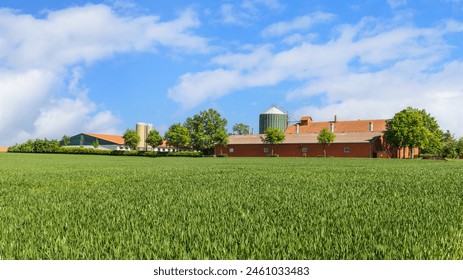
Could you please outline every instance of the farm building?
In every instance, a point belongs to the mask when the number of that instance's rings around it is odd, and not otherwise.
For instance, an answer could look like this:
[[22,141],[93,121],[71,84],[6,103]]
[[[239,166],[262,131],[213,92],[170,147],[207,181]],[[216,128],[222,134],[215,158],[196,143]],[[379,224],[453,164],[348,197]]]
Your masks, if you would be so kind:
[[7,152],[8,150],[8,146],[0,146],[0,152]]
[[[100,134],[90,133],[81,133],[70,137],[70,144],[67,146],[76,146],[80,147],[93,148],[93,143],[98,139],[99,149],[120,150],[129,150],[129,148],[125,146],[125,142],[123,136],[117,135]],[[137,149],[142,150],[166,152],[171,152],[175,150],[174,148],[167,145],[166,140],[159,146],[153,149],[147,145],[145,141],[147,133],[145,128],[140,127],[145,124],[138,123],[137,126],[137,132],[141,139]]]
[[93,147],[93,144],[97,139],[99,144],[99,148],[113,150],[125,149],[123,136],[105,134],[81,133],[70,137],[70,141],[69,146]]
[[[324,155],[324,147],[318,143],[317,136],[323,128],[333,132],[336,136],[334,142],[329,145],[325,146],[327,156],[340,157],[402,157],[404,151],[394,150],[390,149],[384,139],[384,133],[386,130],[386,119],[366,120],[338,121],[336,115],[332,121],[320,122],[314,122],[310,116],[303,116],[296,124],[288,125],[287,120],[289,119],[286,113],[274,106],[260,115],[259,135],[229,135],[229,142],[227,146],[215,146],[215,154],[225,153],[231,157],[258,157],[267,156],[272,153],[285,157],[316,157]],[[275,127],[280,128],[284,127],[285,139],[283,143],[272,145],[263,143],[262,140],[265,136],[263,133],[267,127]],[[408,154],[407,149],[404,153]]]

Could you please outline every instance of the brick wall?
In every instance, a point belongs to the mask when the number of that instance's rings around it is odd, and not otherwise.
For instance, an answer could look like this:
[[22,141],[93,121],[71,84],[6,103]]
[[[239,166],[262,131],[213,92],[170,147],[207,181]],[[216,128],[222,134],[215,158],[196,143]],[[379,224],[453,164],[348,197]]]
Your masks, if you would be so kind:
[[[326,146],[326,154],[330,157],[373,157],[373,153],[375,150],[375,145],[368,143],[345,143],[347,144],[339,143],[333,144]],[[312,144],[281,144],[273,145],[273,153],[283,157],[316,157],[323,156],[323,146],[320,144],[310,143]],[[229,145],[226,147],[222,147],[222,152],[228,154],[229,157],[264,157],[271,154],[272,146],[265,144],[238,144],[236,145]],[[215,148],[216,154],[220,154],[220,148],[219,146]]]

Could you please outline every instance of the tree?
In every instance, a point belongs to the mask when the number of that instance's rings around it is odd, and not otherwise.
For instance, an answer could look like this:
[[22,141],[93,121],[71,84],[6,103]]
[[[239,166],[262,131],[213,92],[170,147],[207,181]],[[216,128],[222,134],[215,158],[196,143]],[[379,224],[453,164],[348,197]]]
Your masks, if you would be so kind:
[[226,129],[227,121],[225,118],[221,118],[221,116],[216,110],[212,109],[208,109],[207,111],[202,111],[198,114],[186,120],[184,126],[188,129],[191,141],[191,146],[195,149],[200,151],[204,154],[210,154],[215,146],[216,145],[225,141],[224,138],[228,138]]
[[61,140],[62,145],[67,146],[70,144],[70,137],[66,135],[64,135]]
[[423,152],[428,153],[437,154],[442,147],[443,141],[442,143],[443,133],[434,117],[433,117],[424,110],[419,111],[422,117],[424,122],[424,126],[428,129],[429,133],[427,134],[428,138],[425,144],[421,147],[420,147]]
[[409,107],[395,114],[393,118],[387,121],[386,126],[385,140],[391,145],[399,149],[409,148],[410,157],[413,157],[413,148],[419,148],[427,152],[432,152],[436,153],[441,148],[442,132],[434,118],[427,114],[425,110],[420,110]]
[[99,143],[98,139],[95,139],[92,144],[94,148],[98,148],[99,147]]
[[136,131],[129,129],[127,129],[123,136],[124,140],[126,146],[131,148],[131,149],[135,150],[140,142],[140,137],[136,132]]
[[222,150],[222,146],[223,147],[228,145],[228,135],[226,135],[222,134],[227,132],[221,131],[216,136],[216,142],[220,147],[220,154],[223,154]]
[[250,129],[249,125],[247,125],[243,123],[238,123],[233,126],[233,132],[239,135],[249,135],[250,133]]
[[165,138],[168,144],[172,146],[176,147],[177,151],[180,148],[187,147],[189,146],[191,141],[188,129],[180,124],[181,123],[177,123],[172,125],[171,125],[165,134]]
[[285,139],[285,135],[284,132],[277,128],[272,128],[270,127],[265,130],[265,137],[262,138],[262,142],[271,145],[271,155],[273,156],[274,153],[273,146],[276,144],[282,143]]
[[323,146],[324,156],[325,158],[326,156],[326,146],[328,146],[332,143],[334,142],[335,138],[336,137],[334,133],[330,131],[325,128],[323,128],[320,132],[317,137],[318,142]]
[[461,157],[459,158],[463,157],[463,137],[459,138],[459,139],[457,143],[457,151],[458,157]]
[[146,139],[146,143],[152,147],[154,151],[154,148],[162,144],[163,140],[162,136],[160,134],[157,130],[151,130],[148,134],[148,135]]
[[440,151],[440,156],[444,157],[445,158],[457,158],[459,155],[460,150],[459,147],[459,141],[456,140],[453,134],[448,130],[443,134],[442,141],[442,147]]

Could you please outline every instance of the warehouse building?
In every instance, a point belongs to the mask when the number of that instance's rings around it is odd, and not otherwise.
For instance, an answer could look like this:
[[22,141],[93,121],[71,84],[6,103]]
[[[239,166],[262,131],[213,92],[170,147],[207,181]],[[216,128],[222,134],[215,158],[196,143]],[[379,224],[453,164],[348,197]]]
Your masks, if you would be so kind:
[[126,150],[124,139],[122,136],[116,135],[103,134],[85,133],[81,133],[70,137],[70,142],[68,146],[76,146],[80,147],[93,148],[93,144],[98,139],[99,147],[100,149],[119,150]]
[[[386,119],[366,120],[359,120],[339,121],[335,115],[332,121],[318,122],[314,122],[310,116],[303,116],[300,120],[289,126],[289,115],[277,106],[274,106],[259,116],[259,135],[230,135],[227,147],[218,145],[215,149],[216,154],[223,152],[232,157],[262,157],[270,155],[273,148],[273,153],[285,157],[319,157],[324,155],[324,148],[318,141],[317,136],[323,128],[333,132],[336,136],[334,142],[329,145],[325,146],[327,156],[338,157],[365,157],[369,158],[376,157],[384,158],[397,157],[402,157],[404,151],[392,149],[387,144],[384,139],[384,134],[386,130]],[[283,143],[272,145],[263,143],[264,133],[268,127],[275,127],[285,132],[285,139]],[[408,155],[408,150],[404,152]]]

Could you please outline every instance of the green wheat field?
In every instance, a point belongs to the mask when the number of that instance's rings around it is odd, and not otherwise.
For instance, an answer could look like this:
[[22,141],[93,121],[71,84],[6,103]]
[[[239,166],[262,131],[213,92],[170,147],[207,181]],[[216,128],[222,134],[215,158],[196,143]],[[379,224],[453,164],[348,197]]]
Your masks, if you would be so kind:
[[214,259],[294,259],[353,260],[364,259],[463,259],[463,161],[311,158],[164,158],[109,156],[2,153],[0,157],[0,259],[121,260],[172,259],[177,260]]

